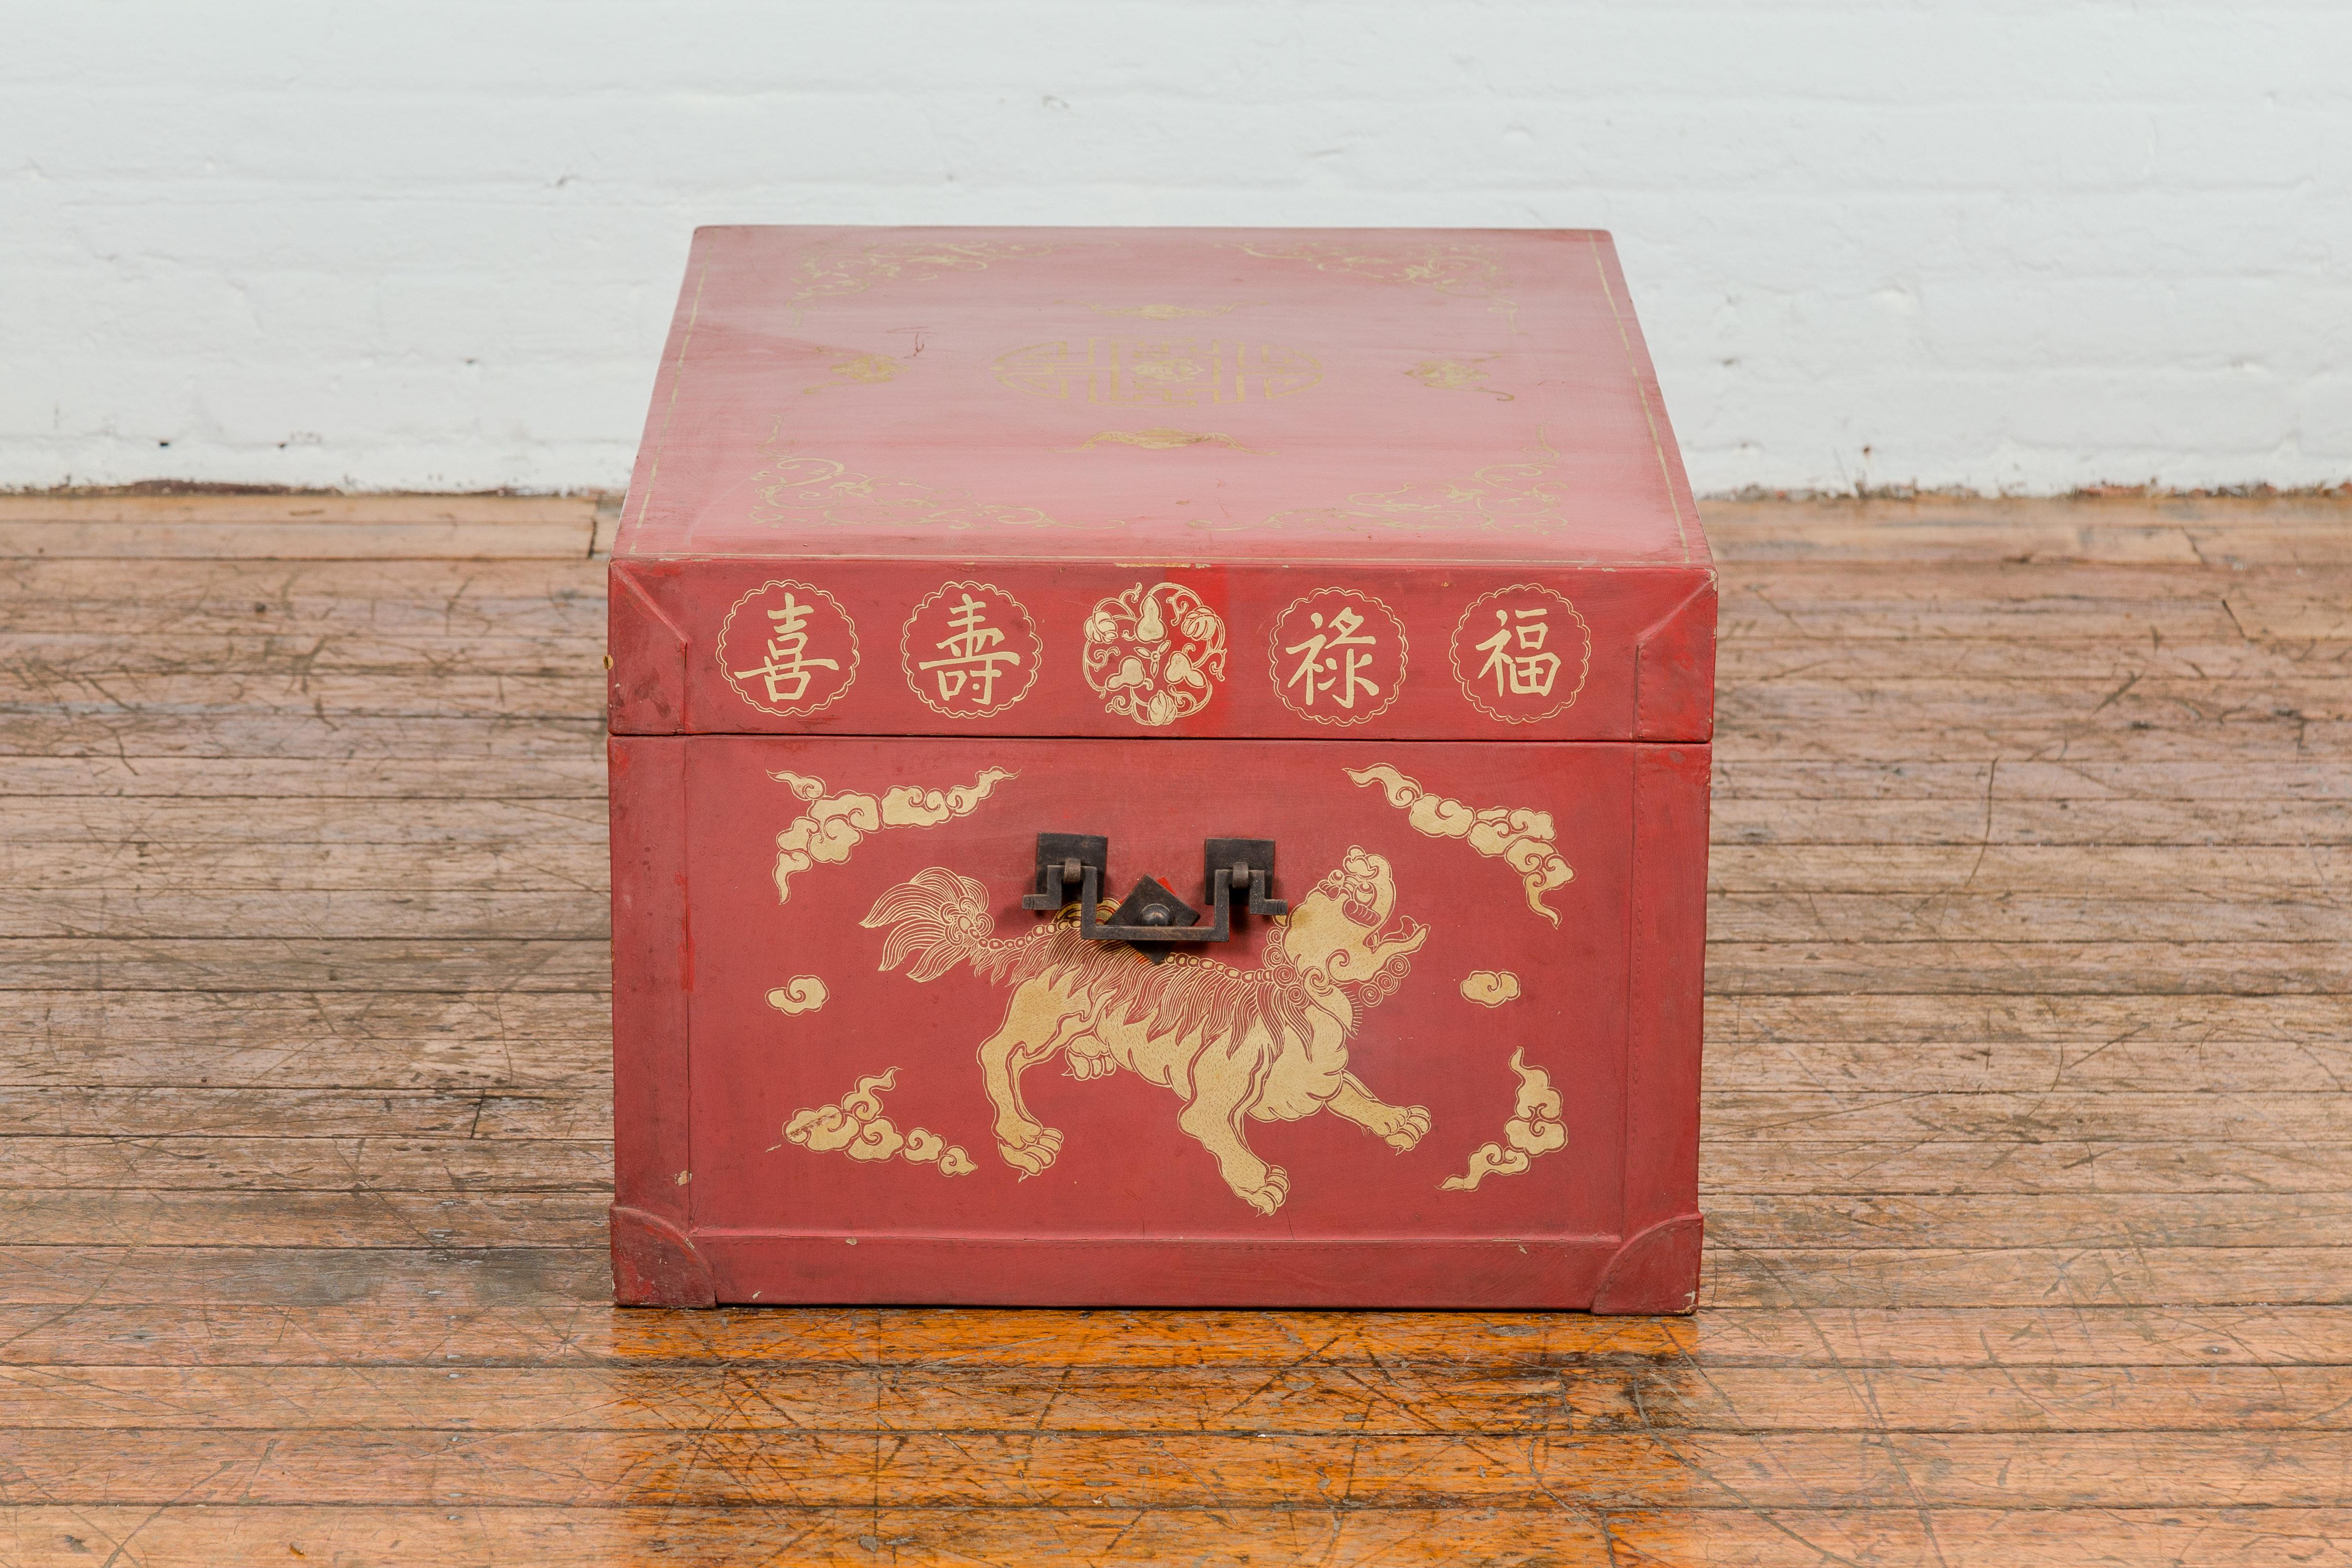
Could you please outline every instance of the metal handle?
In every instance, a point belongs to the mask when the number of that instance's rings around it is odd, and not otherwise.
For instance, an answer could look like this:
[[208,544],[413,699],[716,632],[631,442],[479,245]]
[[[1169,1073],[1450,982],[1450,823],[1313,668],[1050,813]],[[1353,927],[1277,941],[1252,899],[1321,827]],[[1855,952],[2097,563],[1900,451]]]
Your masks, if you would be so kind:
[[1079,935],[1086,940],[1146,944],[1146,954],[1156,961],[1164,955],[1156,945],[1229,941],[1234,900],[1240,893],[1245,911],[1261,916],[1287,914],[1287,902],[1271,897],[1275,848],[1273,840],[1214,838],[1204,841],[1203,862],[1211,922],[1156,878],[1143,877],[1106,923],[1097,914],[1101,885],[1107,875],[1108,839],[1100,836],[1039,834],[1036,847],[1037,890],[1022,899],[1024,909],[1056,912],[1075,900],[1079,907]]

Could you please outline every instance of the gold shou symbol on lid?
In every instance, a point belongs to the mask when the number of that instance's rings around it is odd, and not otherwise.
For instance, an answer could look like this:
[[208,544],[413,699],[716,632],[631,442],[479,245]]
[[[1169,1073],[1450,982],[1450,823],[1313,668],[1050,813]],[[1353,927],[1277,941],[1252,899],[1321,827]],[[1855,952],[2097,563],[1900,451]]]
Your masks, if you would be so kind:
[[1007,351],[993,361],[997,380],[1008,387],[1034,396],[1061,399],[1079,396],[1097,404],[1152,404],[1183,406],[1276,399],[1312,387],[1322,380],[1321,363],[1311,355],[1264,342],[1192,338],[1155,340],[1089,337],[1042,342]]

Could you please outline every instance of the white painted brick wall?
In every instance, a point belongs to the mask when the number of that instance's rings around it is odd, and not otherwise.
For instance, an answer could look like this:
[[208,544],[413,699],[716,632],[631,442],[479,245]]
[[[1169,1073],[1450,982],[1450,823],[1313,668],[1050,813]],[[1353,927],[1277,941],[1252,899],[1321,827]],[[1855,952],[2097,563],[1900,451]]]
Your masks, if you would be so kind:
[[1469,0],[854,0],[119,4],[12,5],[0,46],[0,486],[179,478],[366,487],[616,487],[623,482],[690,227],[710,222],[1592,225],[1614,229],[1700,489],[1915,483],[2042,492],[2096,482],[2320,484],[2352,475],[2352,2],[1976,0],[1476,4]]

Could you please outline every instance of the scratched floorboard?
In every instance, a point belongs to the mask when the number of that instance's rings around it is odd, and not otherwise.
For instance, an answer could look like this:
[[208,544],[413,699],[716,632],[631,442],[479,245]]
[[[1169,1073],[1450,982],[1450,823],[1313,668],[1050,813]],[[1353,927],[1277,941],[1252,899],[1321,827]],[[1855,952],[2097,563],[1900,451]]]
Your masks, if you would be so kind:
[[599,698],[604,598],[592,502],[263,498],[0,502],[0,1564],[976,1563],[2042,1565],[2352,1563],[2352,510],[2319,502],[1739,505],[1712,511],[1725,565],[1705,1167],[1713,1219],[1703,1310],[1692,1321],[1528,1315],[884,1311],[617,1313],[603,1303],[608,1090]]

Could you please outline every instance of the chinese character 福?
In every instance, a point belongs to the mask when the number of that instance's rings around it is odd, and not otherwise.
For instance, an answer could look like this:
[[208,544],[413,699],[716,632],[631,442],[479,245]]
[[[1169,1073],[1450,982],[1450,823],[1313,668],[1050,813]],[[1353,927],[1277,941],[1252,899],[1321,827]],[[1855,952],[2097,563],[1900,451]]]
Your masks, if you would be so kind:
[[[1481,680],[1491,674],[1495,678],[1497,696],[1549,696],[1560,667],[1559,656],[1543,649],[1549,632],[1548,608],[1538,607],[1507,613],[1500,609],[1494,611],[1499,627],[1491,637],[1476,645],[1476,650],[1490,654],[1478,674]],[[1515,640],[1518,654],[1510,652]],[[1518,624],[1513,626],[1514,613]]]

